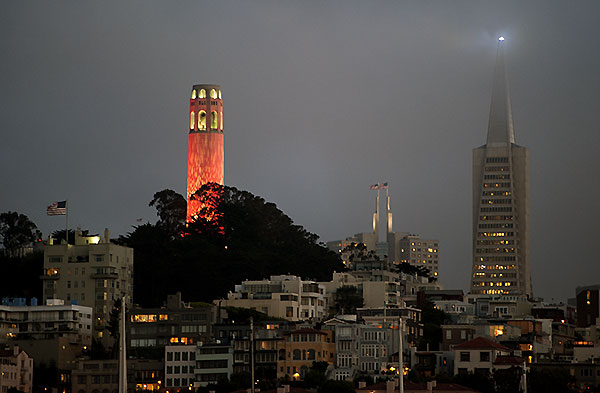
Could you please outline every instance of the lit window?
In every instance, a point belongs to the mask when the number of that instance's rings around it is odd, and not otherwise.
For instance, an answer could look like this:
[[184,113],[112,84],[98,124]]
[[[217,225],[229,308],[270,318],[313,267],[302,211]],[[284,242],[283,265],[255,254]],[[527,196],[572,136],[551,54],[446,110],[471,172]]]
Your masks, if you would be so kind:
[[197,94],[196,90],[194,89],[193,89],[191,98],[194,99],[196,98]]
[[201,98],[206,98],[206,93],[205,89],[201,89],[198,94],[198,97]]
[[222,132],[223,128],[223,113],[221,110],[220,115],[220,129]]
[[216,111],[212,111],[211,114],[211,130],[217,130],[217,125],[218,121],[217,117],[217,113]]
[[192,111],[190,114],[190,130],[192,130],[194,129],[195,121],[195,113]]
[[222,99],[221,91],[219,88],[218,93],[218,98],[221,99]]
[[211,89],[210,93],[210,97],[213,99],[216,99],[217,97],[217,93],[215,89]]
[[200,110],[198,116],[198,130],[206,130],[206,113],[204,110]]

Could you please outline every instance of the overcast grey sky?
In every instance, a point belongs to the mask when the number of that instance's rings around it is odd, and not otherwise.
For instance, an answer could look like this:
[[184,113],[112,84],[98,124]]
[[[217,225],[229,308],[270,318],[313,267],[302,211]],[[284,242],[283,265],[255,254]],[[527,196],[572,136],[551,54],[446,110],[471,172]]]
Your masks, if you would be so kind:
[[367,186],[378,181],[389,181],[395,231],[406,231],[441,240],[441,282],[448,288],[468,288],[471,265],[471,149],[485,143],[497,36],[505,35],[517,143],[531,148],[531,218],[533,286],[535,295],[562,300],[574,296],[575,286],[600,282],[600,266],[597,253],[600,182],[598,177],[600,88],[600,4],[596,1],[343,1],[76,1],[3,1],[0,5],[0,211],[14,210],[28,215],[45,234],[64,227],[64,218],[44,216],[49,202],[69,198],[71,224],[99,232],[108,226],[114,236],[130,231],[138,218],[155,222],[155,211],[147,206],[155,191],[169,187],[183,194],[186,188],[188,100],[193,83],[221,84],[224,103],[226,184],[250,191],[275,203],[290,217],[326,242],[369,230],[375,195]]

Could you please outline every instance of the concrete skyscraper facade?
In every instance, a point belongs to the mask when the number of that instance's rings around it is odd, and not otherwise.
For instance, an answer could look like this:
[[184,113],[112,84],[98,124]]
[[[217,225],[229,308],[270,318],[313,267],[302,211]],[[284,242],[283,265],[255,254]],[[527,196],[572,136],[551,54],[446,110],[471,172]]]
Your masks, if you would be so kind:
[[206,183],[212,182],[224,185],[224,145],[223,122],[223,105],[220,85],[193,85],[190,101],[189,116],[188,159],[187,192],[186,197],[188,201],[187,208],[187,220],[190,221],[202,207],[200,201],[190,200],[190,196]]
[[530,266],[529,209],[529,149],[515,144],[515,139],[507,74],[504,56],[505,41],[501,36],[498,46],[486,145],[473,149],[473,265],[470,292],[474,294],[522,294],[532,297],[532,290]]

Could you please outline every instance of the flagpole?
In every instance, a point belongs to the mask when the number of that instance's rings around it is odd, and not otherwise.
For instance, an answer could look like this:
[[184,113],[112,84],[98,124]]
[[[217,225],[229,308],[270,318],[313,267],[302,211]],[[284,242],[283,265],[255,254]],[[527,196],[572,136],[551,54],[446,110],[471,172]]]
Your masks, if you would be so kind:
[[69,228],[68,221],[68,199],[66,199],[65,202],[66,220],[66,230],[65,235],[67,247],[68,250],[68,243],[69,245],[68,238],[68,226]]

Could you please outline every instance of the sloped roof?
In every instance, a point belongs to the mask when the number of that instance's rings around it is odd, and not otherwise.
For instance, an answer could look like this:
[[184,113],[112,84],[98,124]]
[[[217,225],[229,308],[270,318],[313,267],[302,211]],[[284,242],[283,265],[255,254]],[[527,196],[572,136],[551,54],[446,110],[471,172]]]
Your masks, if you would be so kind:
[[474,339],[454,346],[454,349],[495,349],[505,351],[511,351],[508,347],[504,346],[493,341],[487,339],[483,337],[478,337]]

